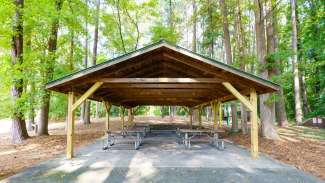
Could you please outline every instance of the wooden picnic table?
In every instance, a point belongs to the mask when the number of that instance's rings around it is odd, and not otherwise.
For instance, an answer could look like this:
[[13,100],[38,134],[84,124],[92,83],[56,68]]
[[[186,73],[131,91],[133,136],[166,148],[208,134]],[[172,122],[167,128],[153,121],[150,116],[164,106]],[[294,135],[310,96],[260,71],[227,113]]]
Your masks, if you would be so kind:
[[145,127],[141,127],[133,126],[133,127],[128,129],[124,129],[120,131],[116,131],[112,132],[111,131],[107,131],[107,146],[106,146],[102,149],[108,149],[115,144],[116,140],[116,138],[115,137],[120,135],[121,136],[125,138],[126,137],[131,137],[134,141],[134,149],[137,151],[142,143],[143,139],[146,134],[146,129]]
[[219,149],[224,149],[224,142],[223,140],[219,138],[218,131],[214,130],[204,129],[177,129],[177,135],[179,139],[180,137],[183,144],[184,144],[186,148],[191,148],[191,139],[197,136],[208,136],[210,139],[210,141],[212,144],[213,145]]

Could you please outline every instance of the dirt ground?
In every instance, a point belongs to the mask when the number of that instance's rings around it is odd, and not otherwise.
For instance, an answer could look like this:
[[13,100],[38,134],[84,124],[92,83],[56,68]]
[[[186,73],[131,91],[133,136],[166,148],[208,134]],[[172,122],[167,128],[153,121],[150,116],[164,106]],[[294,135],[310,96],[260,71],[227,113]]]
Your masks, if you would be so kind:
[[[325,180],[325,129],[312,128],[308,127],[288,127],[286,128],[279,128],[278,131],[280,135],[281,139],[280,141],[269,140],[264,138],[259,138],[259,151],[269,155],[271,157],[280,161],[294,166],[297,168],[310,173],[324,180]],[[250,135],[245,135],[239,134],[237,135],[230,135],[226,137],[228,139],[234,142],[234,143],[242,145],[249,149],[250,149]]]
[[[325,179],[325,131],[323,130],[306,127],[289,127],[277,129],[281,136],[282,141],[274,141],[261,138],[259,142],[260,151],[267,154],[273,158],[294,166],[301,170],[306,171],[322,179]],[[31,138],[27,140],[22,144],[14,145],[10,143],[8,134],[0,134],[0,180],[21,171],[26,168],[43,161],[65,153],[66,136],[64,127],[62,124],[61,127],[49,130],[50,136],[36,137],[31,134]],[[96,139],[104,135],[105,126],[102,119],[98,121],[93,121],[90,125],[76,124],[76,131],[75,146],[77,149],[92,142]],[[159,117],[151,118],[137,117],[136,122],[143,122],[159,124],[173,123],[174,124],[184,124],[184,118],[170,119],[168,116],[163,119]],[[250,147],[250,139],[249,135],[244,135],[238,134],[226,136],[226,138],[249,149]],[[112,130],[116,130],[120,128],[119,118],[111,118],[110,126]],[[203,120],[203,125],[207,126],[211,126],[211,124]]]
[[[60,125],[64,127],[61,127],[53,129],[49,129],[49,136],[34,137],[36,136],[32,132],[28,135],[32,136],[23,143],[18,145],[14,145],[10,143],[9,134],[0,134],[0,180],[7,177],[17,173],[30,166],[41,162],[45,160],[50,159],[58,155],[65,153],[66,139],[66,135],[64,125]],[[96,139],[104,135],[105,126],[102,120],[97,121],[93,121],[90,125],[84,125],[79,123],[76,125],[75,148],[79,149],[78,148],[85,145],[90,143]],[[118,128],[118,123],[114,119],[111,124],[112,129]]]

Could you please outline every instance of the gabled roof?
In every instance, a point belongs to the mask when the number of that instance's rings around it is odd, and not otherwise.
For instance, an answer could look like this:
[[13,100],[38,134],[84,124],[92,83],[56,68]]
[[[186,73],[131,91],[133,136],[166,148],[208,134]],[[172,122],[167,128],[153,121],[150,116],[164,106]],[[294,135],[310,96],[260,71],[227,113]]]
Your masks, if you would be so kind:
[[[253,87],[256,89],[259,94],[277,91],[279,89],[279,85],[267,80],[223,63],[193,52],[184,48],[175,45],[163,40],[158,42],[99,64],[62,77],[50,82],[46,85],[47,89],[65,93],[73,89],[73,90],[81,93],[91,86],[95,81],[104,79],[115,78],[213,78],[221,82],[226,81],[232,83],[239,91],[243,91]],[[94,94],[92,98],[97,100],[107,97],[105,100],[116,100],[116,103],[125,104],[121,101],[124,99],[130,99],[129,105],[144,104],[150,103],[150,100],[143,102],[136,100],[136,96],[130,97],[124,95],[110,87],[119,83],[110,83],[110,84]],[[226,97],[225,95],[230,94],[219,84],[215,83],[213,88],[219,94],[211,95],[214,97]],[[136,87],[140,91],[152,91],[153,96],[157,91],[152,88],[154,84],[163,84],[154,82],[145,84],[152,84],[139,89],[139,83],[133,83],[134,92]],[[194,104],[210,99],[207,94],[196,94],[197,102],[191,102]],[[169,92],[172,99],[172,88],[167,89],[162,87],[159,91]],[[182,90],[189,93],[200,90],[192,85],[194,90]],[[167,104],[169,102],[152,102],[152,104]],[[184,89],[175,86],[174,90],[180,90]],[[132,83],[123,83],[130,85],[131,87]],[[130,88],[128,92],[133,92]],[[198,98],[202,95],[202,99]],[[177,98],[175,101],[179,101]]]

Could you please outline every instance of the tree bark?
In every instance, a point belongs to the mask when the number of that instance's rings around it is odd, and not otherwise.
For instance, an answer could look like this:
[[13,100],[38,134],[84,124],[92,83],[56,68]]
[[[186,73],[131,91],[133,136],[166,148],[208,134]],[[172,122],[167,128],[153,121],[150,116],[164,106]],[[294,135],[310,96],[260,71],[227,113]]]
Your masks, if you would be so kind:
[[[93,53],[93,61],[92,65],[96,65],[97,63],[97,54],[98,40],[99,24],[100,5],[100,0],[97,0],[96,7],[96,12],[95,23],[94,36]],[[99,118],[99,111],[100,103],[98,102],[96,102],[96,111],[95,116],[98,121]]]
[[[84,50],[85,54],[84,57],[84,67],[87,68],[89,64],[88,63],[88,48],[89,50],[88,41],[88,0],[86,0],[87,9],[86,16],[85,35],[85,45]],[[84,105],[84,109],[83,118],[82,120],[83,124],[90,124],[90,101],[88,100],[86,100]]]
[[[264,3],[259,0],[255,0],[255,25],[256,41],[257,55],[259,62],[260,60],[261,65],[265,65],[267,64],[266,57],[266,43],[265,34],[264,11],[263,4]],[[267,100],[268,100],[270,95],[268,94],[262,94],[264,95],[260,95],[260,112],[262,127],[262,135],[267,138],[270,139],[279,139],[279,136],[276,130],[274,125],[274,121],[272,113],[274,109],[274,105],[268,103]],[[269,75],[268,71],[269,70],[265,69],[260,74],[262,78],[268,79]]]
[[[223,39],[224,37],[224,43],[226,55],[226,60],[227,64],[232,65],[232,51],[231,47],[230,38],[229,27],[228,20],[227,16],[228,16],[227,10],[227,6],[224,0],[220,0],[220,5],[222,17],[223,25],[223,30],[224,34]],[[236,103],[234,102],[231,103],[232,119],[232,128],[233,130],[237,130],[238,129],[237,118],[237,112]]]
[[301,92],[303,104],[303,112],[304,116],[310,113],[310,109],[307,97],[307,93],[306,89],[305,78],[303,73],[300,73],[299,75],[299,79],[301,86]]
[[[39,111],[39,115],[40,117],[38,121],[38,127],[37,134],[38,136],[43,135],[48,135],[48,124],[49,116],[50,100],[51,92],[47,90],[45,90],[45,84],[53,79],[54,65],[56,57],[55,53],[57,49],[57,43],[59,24],[59,18],[57,17],[53,19],[51,27],[51,31],[48,43],[48,46],[49,58],[46,64],[46,70],[44,74],[44,84],[43,82],[44,94],[41,100],[41,106]],[[55,9],[59,15],[62,8],[63,0],[56,0],[55,3]]]
[[[21,143],[24,139],[28,138],[28,134],[26,129],[26,125],[25,121],[24,116],[18,103],[21,96],[23,92],[23,77],[18,79],[14,80],[11,92],[13,98],[14,104],[14,110],[12,114],[11,137],[12,143]],[[23,64],[23,16],[24,0],[14,0],[15,8],[15,14],[13,18],[13,30],[14,34],[12,38],[12,66],[15,67],[19,66]],[[22,70],[19,71],[22,72]]]
[[122,47],[125,54],[127,52],[126,49],[123,36],[122,33],[122,25],[121,20],[120,5],[120,0],[117,0],[117,6],[116,4],[117,10],[118,22],[118,26],[120,38],[122,45]]
[[292,52],[293,50],[292,59],[292,64],[294,79],[294,88],[295,108],[296,125],[301,125],[302,123],[303,115],[301,105],[301,98],[299,77],[298,60],[297,38],[297,28],[296,9],[296,0],[291,0],[291,15],[292,35]]
[[197,40],[196,36],[197,32],[197,13],[196,0],[192,0],[193,16],[193,28],[192,43],[192,51],[195,52],[197,51],[196,38]]
[[[269,13],[267,19],[268,24],[267,25],[267,53],[270,55],[276,53],[278,50],[278,42],[277,21],[277,17],[276,12],[273,11],[275,7],[275,0],[270,0],[269,5],[270,3],[269,9]],[[279,99],[274,103],[275,107],[275,112],[279,121],[279,125],[282,126],[286,126],[288,122],[287,121],[283,92],[282,89],[281,90],[277,92]],[[280,75],[281,73],[279,66],[280,65],[280,61],[279,59],[275,59],[272,63],[272,67],[269,71],[269,75],[270,77]],[[275,58],[271,58],[269,59],[273,59]]]

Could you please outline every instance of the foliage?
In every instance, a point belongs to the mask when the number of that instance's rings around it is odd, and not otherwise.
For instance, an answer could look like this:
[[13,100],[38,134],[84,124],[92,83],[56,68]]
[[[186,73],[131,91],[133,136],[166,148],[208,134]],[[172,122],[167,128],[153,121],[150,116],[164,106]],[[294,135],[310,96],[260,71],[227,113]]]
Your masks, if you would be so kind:
[[[23,64],[12,68],[11,43],[13,32],[12,28],[14,9],[13,1],[0,0],[0,81],[0,118],[9,117],[16,110],[21,111],[25,114],[25,118],[34,116],[40,105],[40,100],[44,93],[42,83],[48,79],[43,74],[47,67],[47,63],[51,58],[48,52],[48,42],[51,31],[51,23],[57,17],[60,21],[58,43],[54,62],[54,79],[83,68],[83,60],[85,53],[84,39],[87,32],[90,42],[93,41],[93,29],[95,22],[96,8],[95,4],[98,0],[74,0],[64,1],[62,11],[58,14],[55,10],[53,1],[41,0],[25,0],[24,15],[24,47]],[[191,1],[183,0],[174,0],[168,1],[154,0],[131,1],[127,0],[102,0],[99,23],[100,35],[99,42],[98,63],[163,39],[190,49],[192,42],[192,30],[193,22]],[[277,26],[279,47],[277,51],[267,55],[268,64],[260,65],[256,57],[253,6],[252,1],[240,1],[244,53],[240,53],[236,37],[239,30],[236,26],[238,5],[236,0],[227,1],[229,26],[233,51],[233,60],[234,66],[240,68],[244,63],[246,71],[257,74],[260,69],[266,69],[279,68],[281,74],[273,76],[271,80],[281,85],[283,89],[287,114],[290,119],[294,119],[294,104],[293,81],[291,58],[292,53],[291,46],[290,4],[281,1],[274,10],[278,17]],[[299,57],[299,69],[305,80],[308,103],[311,111],[304,117],[325,116],[325,23],[324,4],[321,0],[310,1],[298,0],[297,11],[298,15]],[[196,18],[198,52],[224,62],[223,33],[220,6],[217,1],[210,1],[196,0],[197,11]],[[54,92],[51,97],[50,118],[65,118],[67,103],[65,96]],[[13,81],[17,79],[23,79],[24,90],[15,107],[10,93]],[[169,115],[169,109],[166,105],[161,107],[155,107],[154,114],[160,116]],[[136,114],[140,115],[149,113],[149,107],[139,106],[136,110]],[[111,116],[118,116],[120,108],[114,105],[111,110]],[[177,115],[186,115],[186,109],[178,106]],[[277,101],[279,97],[274,94],[270,102]],[[105,113],[103,105],[99,110],[102,117]],[[91,107],[93,116],[95,109],[94,102]],[[88,30],[84,29],[87,20]],[[90,57],[92,57],[90,48]]]

